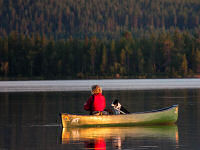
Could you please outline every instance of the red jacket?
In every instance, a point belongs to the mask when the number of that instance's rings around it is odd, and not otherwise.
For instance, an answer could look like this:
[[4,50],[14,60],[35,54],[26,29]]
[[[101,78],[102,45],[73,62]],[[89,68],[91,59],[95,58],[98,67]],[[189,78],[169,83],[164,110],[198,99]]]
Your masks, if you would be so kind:
[[84,105],[84,109],[88,111],[102,111],[104,110],[106,106],[105,97],[100,93],[98,94],[94,94],[91,96],[89,98],[85,104]]

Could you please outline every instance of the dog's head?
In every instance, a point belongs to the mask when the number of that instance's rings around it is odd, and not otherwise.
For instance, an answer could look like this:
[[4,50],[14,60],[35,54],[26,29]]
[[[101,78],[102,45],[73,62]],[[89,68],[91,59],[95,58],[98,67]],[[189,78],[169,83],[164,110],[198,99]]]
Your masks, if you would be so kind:
[[116,99],[112,102],[111,106],[113,106],[115,108],[120,109],[121,108],[121,104],[120,104],[118,99]]
[[112,103],[112,104],[117,106],[119,102],[118,98],[117,100],[116,98]]

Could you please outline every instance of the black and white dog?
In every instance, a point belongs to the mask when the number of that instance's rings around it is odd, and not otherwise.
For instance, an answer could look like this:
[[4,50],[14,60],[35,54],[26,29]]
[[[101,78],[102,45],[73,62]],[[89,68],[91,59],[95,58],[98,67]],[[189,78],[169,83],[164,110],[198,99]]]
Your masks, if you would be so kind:
[[112,102],[111,106],[113,106],[115,113],[116,114],[127,114],[131,113],[128,111],[120,104],[118,99],[116,99]]

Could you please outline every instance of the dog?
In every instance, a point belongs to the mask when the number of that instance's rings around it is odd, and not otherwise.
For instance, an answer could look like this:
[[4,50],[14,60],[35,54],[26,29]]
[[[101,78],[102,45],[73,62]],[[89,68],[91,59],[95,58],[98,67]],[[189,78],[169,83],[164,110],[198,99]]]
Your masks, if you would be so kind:
[[118,99],[116,99],[112,102],[111,107],[112,105],[116,114],[127,114],[131,113],[120,104]]

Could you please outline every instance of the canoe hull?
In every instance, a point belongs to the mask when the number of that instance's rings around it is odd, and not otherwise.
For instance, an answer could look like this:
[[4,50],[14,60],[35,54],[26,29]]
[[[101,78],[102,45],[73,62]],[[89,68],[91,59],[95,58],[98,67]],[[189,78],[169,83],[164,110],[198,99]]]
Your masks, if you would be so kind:
[[75,115],[64,113],[61,114],[62,124],[63,128],[69,127],[80,126],[123,126],[128,125],[126,126],[137,125],[146,125],[165,124],[171,124],[176,122],[178,118],[178,105],[173,105],[173,106],[166,108],[154,111],[146,112],[134,113],[123,115],[104,115],[100,116],[90,115]]

